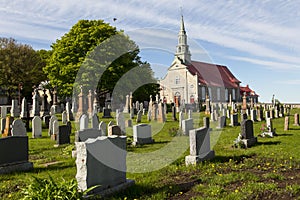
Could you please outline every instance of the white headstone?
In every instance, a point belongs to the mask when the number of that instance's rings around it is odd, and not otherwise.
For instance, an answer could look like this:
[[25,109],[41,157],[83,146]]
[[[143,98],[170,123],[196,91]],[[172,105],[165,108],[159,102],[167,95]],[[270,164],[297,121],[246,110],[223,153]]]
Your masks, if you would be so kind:
[[101,121],[99,124],[99,129],[101,132],[101,136],[107,136],[106,129],[107,129],[106,124],[105,122]]
[[83,130],[88,129],[88,116],[86,114],[82,114],[79,119],[80,126],[80,130]]
[[94,114],[92,117],[92,128],[94,129],[98,129],[99,127],[99,120],[97,114]]
[[50,137],[53,133],[53,122],[56,120],[58,120],[56,116],[54,115],[53,114],[50,118],[49,123],[49,127],[48,134]]
[[42,121],[40,117],[38,116],[34,116],[32,120],[32,138],[37,138],[42,137]]
[[62,123],[65,124],[66,124],[68,120],[67,117],[67,113],[68,112],[64,111],[62,113]]
[[25,126],[25,125],[21,119],[17,119],[13,121],[12,126],[12,131],[11,129],[12,136],[27,136],[27,132]]
[[121,111],[118,115],[117,121],[117,125],[121,128],[122,133],[126,133],[125,123],[125,119],[123,114]]

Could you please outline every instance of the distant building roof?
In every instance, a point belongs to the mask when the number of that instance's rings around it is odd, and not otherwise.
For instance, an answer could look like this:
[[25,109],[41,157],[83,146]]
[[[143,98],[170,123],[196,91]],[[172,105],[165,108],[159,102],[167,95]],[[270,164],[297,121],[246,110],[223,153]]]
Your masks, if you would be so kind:
[[204,85],[218,87],[233,88],[237,88],[240,82],[230,71],[226,66],[219,65],[202,62],[196,61],[191,61],[191,63],[187,65],[188,67],[189,72],[194,75],[196,74],[198,75],[199,83],[203,84]]
[[245,87],[241,86],[240,87],[240,93],[242,96],[245,92],[246,94],[246,96],[258,96],[260,95],[256,94],[254,90],[250,89],[248,83]]

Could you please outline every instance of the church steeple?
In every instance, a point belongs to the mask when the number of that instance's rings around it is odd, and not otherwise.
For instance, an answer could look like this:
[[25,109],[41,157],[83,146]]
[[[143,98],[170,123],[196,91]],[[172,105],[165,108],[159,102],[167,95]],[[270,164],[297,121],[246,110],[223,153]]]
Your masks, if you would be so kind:
[[181,20],[180,29],[178,35],[178,43],[176,52],[175,56],[176,56],[182,60],[183,62],[183,63],[187,64],[191,62],[191,55],[189,50],[189,46],[187,44],[187,37],[185,29],[184,24],[183,16],[181,16]]

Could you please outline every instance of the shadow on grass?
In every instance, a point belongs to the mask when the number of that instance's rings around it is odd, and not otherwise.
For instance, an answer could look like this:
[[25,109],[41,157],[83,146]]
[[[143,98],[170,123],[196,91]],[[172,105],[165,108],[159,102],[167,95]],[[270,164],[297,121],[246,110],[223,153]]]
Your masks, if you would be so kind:
[[253,154],[247,155],[231,156],[215,156],[214,159],[211,160],[211,162],[218,163],[216,162],[221,163],[225,163],[230,161],[231,160],[235,161],[236,163],[240,163],[244,161],[246,159],[255,157],[256,155],[254,152]]
[[277,136],[293,136],[295,134],[282,133],[284,134],[277,134]]
[[281,143],[281,141],[268,141],[264,142],[256,142],[258,143],[254,146],[261,145],[277,145]]

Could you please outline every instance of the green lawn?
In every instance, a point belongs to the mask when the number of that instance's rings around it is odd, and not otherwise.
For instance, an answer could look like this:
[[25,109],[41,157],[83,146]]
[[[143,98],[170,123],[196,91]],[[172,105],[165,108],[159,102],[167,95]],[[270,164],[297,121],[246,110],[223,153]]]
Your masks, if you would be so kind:
[[[274,119],[273,124],[279,137],[271,138],[264,138],[258,137],[258,145],[248,149],[232,148],[233,142],[240,132],[240,127],[227,127],[220,131],[213,130],[211,134],[211,142],[216,155],[213,160],[204,162],[196,166],[185,166],[184,157],[189,154],[189,149],[184,149],[183,153],[174,160],[170,160],[171,164],[160,169],[143,173],[127,173],[127,178],[135,180],[136,184],[130,188],[111,197],[108,199],[281,199],[299,199],[300,195],[300,127],[293,126],[293,116],[290,116],[290,131],[283,131],[284,118]],[[34,170],[30,172],[21,172],[4,175],[0,175],[0,199],[19,199],[23,196],[21,190],[31,184],[34,176],[47,179],[51,176],[55,181],[70,180],[75,178],[76,170],[75,159],[71,158],[71,151],[74,145],[64,145],[56,148],[52,146],[56,143],[48,137],[46,128],[41,139],[31,139],[31,133],[28,133],[29,138],[29,160],[34,163]],[[178,127],[178,122],[172,122],[170,112],[166,124],[158,124],[152,123],[152,128],[155,132],[155,143],[136,147],[127,146],[128,154],[142,154],[157,151],[168,148],[171,140],[176,145],[175,139],[188,141],[185,136],[175,137]],[[193,113],[195,127],[202,126],[204,113]],[[261,133],[260,128],[264,122],[254,122],[254,131],[256,136]],[[127,129],[128,145],[132,140],[132,129]],[[172,152],[164,151],[162,157],[157,157],[158,161]],[[74,130],[70,141],[74,143]],[[146,116],[143,116],[142,122],[146,123]],[[293,108],[292,114],[300,111]],[[148,164],[141,161],[140,166]],[[103,120],[108,123],[109,119]],[[183,150],[179,145],[178,149]]]

